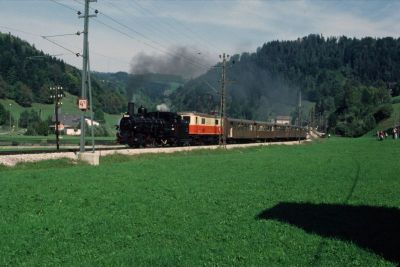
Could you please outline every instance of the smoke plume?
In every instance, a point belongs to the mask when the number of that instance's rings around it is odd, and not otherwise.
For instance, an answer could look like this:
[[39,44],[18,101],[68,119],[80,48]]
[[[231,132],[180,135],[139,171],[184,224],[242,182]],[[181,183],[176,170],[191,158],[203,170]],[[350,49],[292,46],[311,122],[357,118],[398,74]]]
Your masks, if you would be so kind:
[[155,54],[151,55],[143,53],[140,53],[133,58],[131,62],[131,73],[136,75],[153,73],[177,75],[187,79],[190,78],[194,78],[206,72],[208,67],[215,63],[215,62],[208,53],[201,52],[197,49],[188,47],[177,46],[169,49],[167,54],[159,55]]
[[161,104],[156,106],[156,110],[158,111],[165,112],[169,112],[170,110],[170,108],[164,103]]

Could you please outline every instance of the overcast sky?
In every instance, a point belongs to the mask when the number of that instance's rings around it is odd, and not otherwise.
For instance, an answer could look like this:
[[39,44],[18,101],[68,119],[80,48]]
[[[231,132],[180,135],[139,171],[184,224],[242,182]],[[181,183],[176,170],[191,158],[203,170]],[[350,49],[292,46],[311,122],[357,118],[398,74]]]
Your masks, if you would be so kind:
[[[379,37],[391,36],[398,39],[400,31],[400,1],[371,0],[345,1],[271,1],[247,0],[237,1],[231,0],[227,1],[211,0],[204,1],[174,0],[142,1],[132,0],[99,0],[90,7],[100,10],[97,18],[91,19],[89,34],[92,70],[108,72],[123,71],[130,71],[132,60],[143,54],[169,57],[178,54],[176,47],[185,47],[185,57],[205,69],[209,65],[218,61],[218,55],[223,52],[230,54],[245,52],[253,52],[265,42],[273,40],[292,40],[313,33],[323,34],[324,36]],[[0,0],[0,32],[10,32],[33,44],[39,49],[49,54],[55,55],[80,69],[83,60],[74,56],[72,52],[80,53],[82,49],[82,36],[71,35],[49,38],[67,49],[62,48],[40,37],[61,34],[70,34],[83,30],[83,20],[77,17],[76,10],[83,11],[83,0]]]

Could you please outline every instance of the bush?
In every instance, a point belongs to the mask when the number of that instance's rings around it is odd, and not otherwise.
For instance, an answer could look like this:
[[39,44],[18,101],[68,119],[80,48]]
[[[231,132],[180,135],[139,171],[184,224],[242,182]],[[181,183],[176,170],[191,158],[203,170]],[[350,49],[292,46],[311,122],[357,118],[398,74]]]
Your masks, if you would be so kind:
[[393,108],[391,104],[386,104],[382,106],[378,108],[378,109],[373,115],[375,119],[375,122],[379,122],[382,121],[382,120],[390,117],[392,112],[393,112]]
[[393,104],[400,103],[400,96],[396,96],[398,97],[393,97],[391,103]]
[[373,117],[370,113],[369,116],[368,114],[364,120],[364,127],[365,131],[368,131],[372,129],[376,126],[376,122],[374,116]]
[[26,132],[23,134],[29,136],[33,136],[37,135],[37,133],[35,127],[33,125],[29,125]]

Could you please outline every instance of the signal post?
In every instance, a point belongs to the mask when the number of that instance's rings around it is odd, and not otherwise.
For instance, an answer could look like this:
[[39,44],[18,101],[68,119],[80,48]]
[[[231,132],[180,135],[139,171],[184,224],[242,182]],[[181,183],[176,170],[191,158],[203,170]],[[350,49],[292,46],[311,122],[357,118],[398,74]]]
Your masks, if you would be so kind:
[[53,86],[55,87],[50,87],[51,94],[49,98],[54,99],[55,107],[55,117],[56,121],[55,125],[56,141],[56,147],[58,151],[59,149],[59,131],[63,129],[63,125],[60,125],[59,118],[59,109],[62,104],[61,100],[63,97],[63,88],[60,86]]

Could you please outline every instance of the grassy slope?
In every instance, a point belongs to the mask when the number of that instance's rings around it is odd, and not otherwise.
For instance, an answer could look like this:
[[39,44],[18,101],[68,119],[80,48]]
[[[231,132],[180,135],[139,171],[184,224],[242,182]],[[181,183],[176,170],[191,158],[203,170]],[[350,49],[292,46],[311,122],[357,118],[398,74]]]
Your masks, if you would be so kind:
[[395,121],[399,121],[400,119],[400,103],[397,103],[392,105],[393,107],[393,112],[391,117],[387,119],[380,122],[375,128],[364,135],[369,137],[370,136],[375,135],[376,132],[381,130],[385,130],[394,126]]
[[[22,107],[14,101],[9,99],[0,99],[0,103],[7,109],[9,109],[9,104],[12,103],[11,110],[14,117],[19,118],[20,114],[26,109],[33,109],[37,111],[41,111],[41,119],[45,119],[50,116],[54,113],[54,105],[50,104],[45,104],[33,103],[31,108],[26,108]],[[66,93],[66,97],[62,101],[63,104],[61,108],[61,111],[63,114],[76,115],[80,114],[80,112],[77,108],[76,103],[76,96]],[[109,130],[115,130],[114,125],[118,123],[118,119],[122,116],[111,114],[105,114],[106,124]],[[87,115],[90,116],[90,114],[88,111]]]
[[[100,167],[70,164],[66,161],[54,161],[23,165],[13,169],[1,168],[0,176],[0,265],[19,265],[122,266],[197,266],[201,265],[286,266],[393,266],[374,252],[359,248],[356,242],[325,237],[276,220],[257,220],[256,215],[283,202],[298,203],[358,205],[393,207],[399,212],[400,182],[398,178],[400,167],[392,157],[400,153],[400,142],[390,140],[379,142],[372,139],[338,139],[332,138],[320,143],[291,147],[280,146],[230,151],[205,151],[167,155],[152,155],[130,158],[119,156],[104,158]],[[347,217],[338,210],[328,215],[328,223],[318,223],[317,229],[329,230],[342,227],[350,228],[350,232],[364,229],[364,235],[390,245],[384,235],[385,227],[397,227],[398,221],[388,220],[382,225],[373,225],[375,217],[372,213],[368,219]],[[367,232],[368,225],[379,226],[382,232]],[[318,213],[308,222],[318,221]]]

